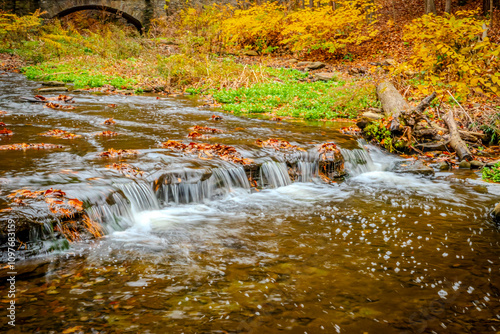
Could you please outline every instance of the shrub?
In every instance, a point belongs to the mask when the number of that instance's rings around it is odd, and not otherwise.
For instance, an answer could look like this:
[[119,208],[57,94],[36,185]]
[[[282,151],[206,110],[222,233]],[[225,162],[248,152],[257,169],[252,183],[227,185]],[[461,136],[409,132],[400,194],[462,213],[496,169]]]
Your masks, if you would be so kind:
[[473,11],[459,11],[454,15],[446,14],[442,16],[438,16],[431,14],[422,16],[406,26],[405,40],[413,43],[413,53],[409,61],[403,64],[398,70],[401,74],[408,71],[417,71],[417,77],[425,82],[419,87],[423,94],[429,94],[431,90],[437,90],[439,94],[446,91],[442,88],[436,87],[443,83],[448,84],[459,96],[464,97],[471,93],[471,89],[481,93],[487,93],[500,94],[500,49],[497,44],[491,42],[487,37],[483,39],[483,25],[487,26],[488,22],[476,18],[477,12]]
[[301,9],[290,13],[285,6],[274,3],[266,3],[262,5],[254,5],[248,9],[236,10],[232,16],[224,20],[221,27],[224,37],[224,41],[227,46],[235,45],[252,48],[264,52],[272,51],[280,47],[296,52],[309,52],[313,50],[321,50],[330,55],[337,54],[349,44],[359,44],[374,36],[379,32],[373,27],[376,20],[375,13],[378,8],[371,1],[361,0],[336,0],[338,8],[334,10],[326,3],[319,7]]

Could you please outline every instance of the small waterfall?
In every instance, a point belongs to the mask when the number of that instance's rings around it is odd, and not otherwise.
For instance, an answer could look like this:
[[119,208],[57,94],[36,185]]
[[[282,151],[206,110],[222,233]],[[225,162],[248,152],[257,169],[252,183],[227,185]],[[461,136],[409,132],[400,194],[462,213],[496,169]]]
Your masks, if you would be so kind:
[[289,175],[288,170],[286,163],[280,162],[271,161],[263,164],[260,169],[260,183],[261,187],[265,187],[276,188],[286,186],[291,184],[292,182]]
[[304,161],[301,161],[297,162],[297,181],[300,182],[311,182],[314,178],[318,176],[319,172],[319,162],[317,161],[312,162]]
[[367,151],[363,148],[359,149],[352,149],[354,150],[341,149],[341,153],[344,157],[346,169],[350,176],[356,176],[368,172],[377,170],[377,169],[372,159]]
[[133,225],[133,216],[130,201],[126,198],[122,192],[114,191],[106,198],[101,198],[96,201],[95,200],[93,205],[86,209],[86,212],[90,219],[98,223],[106,234],[112,231],[122,230]]
[[185,171],[183,175],[177,175],[164,178],[159,197],[167,203],[183,204],[192,203],[199,203],[206,199],[210,200],[225,195],[235,188],[251,189],[245,171],[242,167],[237,167],[228,169],[220,168],[211,169],[211,176],[205,179],[194,176]]
[[148,210],[159,210],[160,206],[156,195],[153,191],[151,184],[147,183],[141,183],[131,182],[117,185],[118,188],[122,190],[126,197],[130,202],[132,211],[137,212]]

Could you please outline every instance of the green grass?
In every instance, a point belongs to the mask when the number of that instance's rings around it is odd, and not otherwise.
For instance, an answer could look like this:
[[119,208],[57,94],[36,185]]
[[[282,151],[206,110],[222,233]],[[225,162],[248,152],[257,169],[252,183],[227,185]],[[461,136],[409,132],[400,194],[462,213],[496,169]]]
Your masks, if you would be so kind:
[[92,88],[97,87],[101,87],[107,84],[120,89],[131,89],[136,83],[135,79],[122,77],[115,75],[106,75],[99,72],[99,66],[93,66],[90,69],[83,65],[76,67],[71,64],[63,63],[44,62],[40,64],[26,67],[21,69],[28,79],[48,81],[60,81],[68,83],[73,83],[75,88],[84,88],[88,87]]
[[487,181],[495,182],[500,183],[500,163],[496,163],[494,166],[490,167],[484,167],[482,171],[482,178]]
[[360,111],[377,104],[373,88],[368,85],[360,85],[360,82],[349,82],[338,80],[309,82],[300,80],[305,80],[309,74],[295,70],[283,69],[269,69],[270,81],[265,83],[258,83],[249,87],[244,87],[236,89],[227,89],[212,91],[213,96],[218,102],[223,104],[222,109],[237,114],[260,113],[270,113],[280,116],[290,116],[311,119],[355,118]]

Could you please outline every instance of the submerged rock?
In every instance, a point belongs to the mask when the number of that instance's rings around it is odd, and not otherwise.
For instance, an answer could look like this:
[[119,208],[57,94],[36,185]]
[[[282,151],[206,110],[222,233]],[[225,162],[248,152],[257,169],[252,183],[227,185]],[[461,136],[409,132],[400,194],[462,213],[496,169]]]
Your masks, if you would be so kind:
[[68,91],[68,88],[66,87],[46,87],[44,88],[39,88],[38,91],[41,92],[47,92],[64,91]]
[[417,161],[404,161],[397,163],[393,171],[396,173],[406,173],[424,175],[434,175],[434,169],[426,165],[421,161],[419,160],[415,160]]

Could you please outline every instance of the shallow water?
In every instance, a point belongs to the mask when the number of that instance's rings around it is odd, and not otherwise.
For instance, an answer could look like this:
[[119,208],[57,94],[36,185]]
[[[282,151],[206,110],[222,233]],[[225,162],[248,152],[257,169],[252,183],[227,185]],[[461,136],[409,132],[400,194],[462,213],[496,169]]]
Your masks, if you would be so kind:
[[[351,175],[343,182],[326,184],[311,173],[300,182],[293,182],[283,174],[277,156],[254,145],[255,139],[282,138],[306,149],[329,140],[339,144],[347,160],[359,145],[356,140],[337,131],[344,124],[279,123],[262,118],[248,119],[225,114],[219,123],[208,120],[214,112],[198,107],[194,99],[134,96],[74,94],[76,110],[58,111],[19,101],[19,96],[31,96],[38,85],[14,74],[0,75],[0,109],[9,112],[0,118],[15,135],[0,139],[0,144],[46,142],[66,145],[63,149],[40,151],[0,151],[0,206],[5,207],[9,192],[24,187],[34,190],[54,187],[95,204],[87,213],[103,218],[108,235],[98,240],[74,243],[69,250],[37,256],[16,263],[16,328],[11,328],[3,316],[0,329],[26,333],[96,332],[103,333],[340,333],[483,333],[500,331],[500,254],[498,230],[488,216],[500,193],[500,186],[482,183],[474,173],[458,171],[427,177],[394,173],[390,167],[399,159],[369,146],[368,164],[353,158],[345,164]],[[225,130],[206,141],[234,146],[247,158],[266,163],[268,184],[260,192],[252,191],[238,167],[216,159],[204,160],[159,148],[158,144],[170,139],[185,140],[190,128],[197,124]],[[138,183],[103,167],[113,161],[96,157],[98,153],[110,148],[139,150],[140,156],[124,160],[148,173]],[[166,172],[175,171],[183,181],[200,176],[195,173],[211,167],[213,174],[209,182],[193,182],[182,188],[178,183],[157,198],[150,183]],[[75,140],[47,139],[36,134],[57,128],[84,136]],[[108,206],[102,199],[114,191],[125,196],[123,201]],[[108,140],[91,134],[110,129],[121,134]],[[113,116],[117,124],[111,128],[100,123]],[[6,285],[2,285],[2,303],[7,306]],[[2,281],[8,277],[4,268]]]

